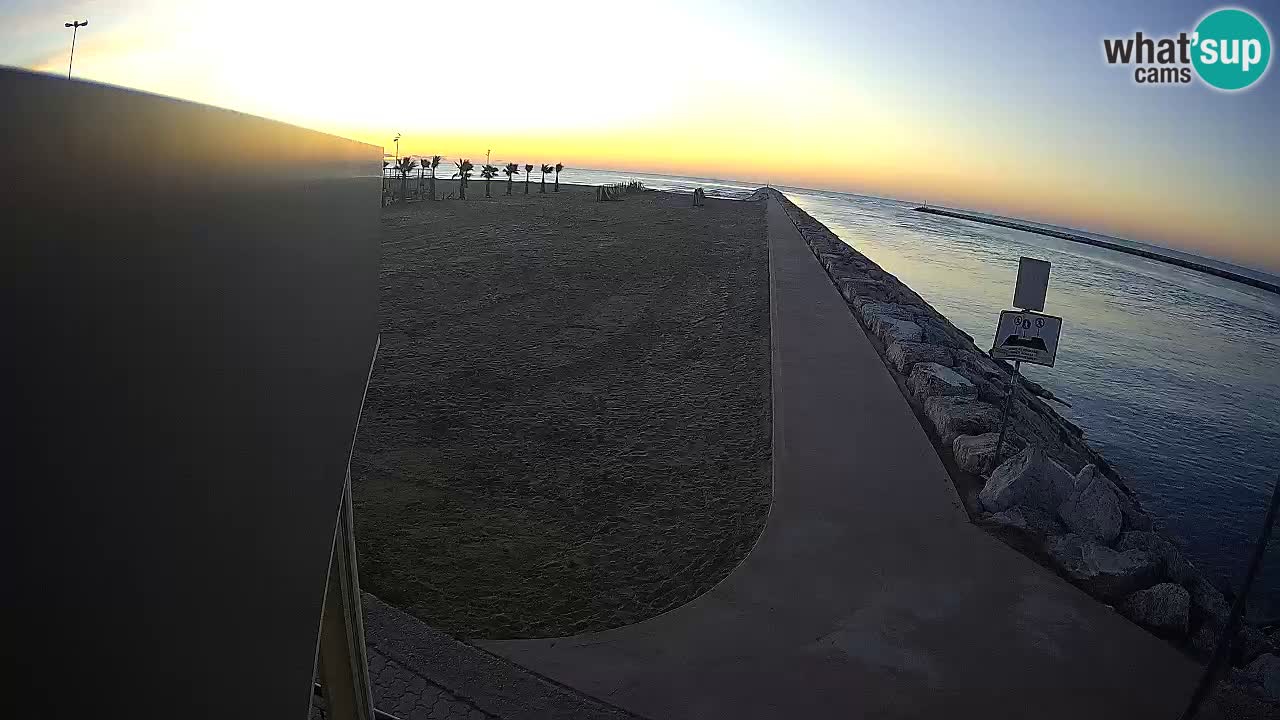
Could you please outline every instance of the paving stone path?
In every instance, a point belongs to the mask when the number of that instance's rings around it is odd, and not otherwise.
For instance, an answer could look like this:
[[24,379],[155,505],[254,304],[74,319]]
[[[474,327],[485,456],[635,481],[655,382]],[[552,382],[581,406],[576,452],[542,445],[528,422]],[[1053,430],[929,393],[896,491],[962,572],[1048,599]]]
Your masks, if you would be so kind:
[[393,714],[402,720],[484,720],[495,717],[458,698],[404,666],[373,648],[369,648],[370,677],[377,709]]

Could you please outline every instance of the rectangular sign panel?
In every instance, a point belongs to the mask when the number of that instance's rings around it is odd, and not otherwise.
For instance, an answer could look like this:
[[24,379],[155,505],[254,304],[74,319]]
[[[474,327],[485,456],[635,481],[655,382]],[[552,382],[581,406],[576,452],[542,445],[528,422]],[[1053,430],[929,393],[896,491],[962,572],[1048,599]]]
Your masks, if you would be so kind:
[[991,354],[992,358],[1033,363],[1052,367],[1055,361],[1062,322],[1061,318],[1037,313],[1007,310],[1001,313]]
[[1019,268],[1013,302],[1013,306],[1020,309],[1034,311],[1040,311],[1044,309],[1051,266],[1049,262],[1023,256],[1019,261]]
[[305,718],[308,708],[326,581],[348,461],[377,338],[381,148],[221,109],[49,75],[0,68],[0,151],[7,183],[0,197],[0,322],[4,335],[0,379],[5,494],[0,503],[0,535],[6,558],[0,592],[11,688],[6,715],[14,717]]

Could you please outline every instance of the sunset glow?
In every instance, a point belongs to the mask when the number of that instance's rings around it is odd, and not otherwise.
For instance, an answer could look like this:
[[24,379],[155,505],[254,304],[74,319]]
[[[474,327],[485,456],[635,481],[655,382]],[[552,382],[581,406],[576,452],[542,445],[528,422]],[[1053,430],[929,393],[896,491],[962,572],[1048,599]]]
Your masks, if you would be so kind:
[[[991,211],[1120,235],[1280,272],[1280,210],[1274,200],[1280,168],[1274,129],[1280,96],[1275,73],[1246,93],[1224,94],[1199,85],[1147,88],[1102,60],[1101,37],[1142,28],[1165,33],[1190,28],[1213,4],[1116,7],[1117,3],[1031,4],[790,3],[560,2],[391,3],[387,2],[213,2],[0,0],[0,63],[65,74],[70,37],[62,22],[90,18],[78,37],[74,76],[237,109],[382,145],[402,132],[401,153],[498,159],[692,175],[840,190]],[[1262,18],[1274,23],[1277,16],[1258,6]]]

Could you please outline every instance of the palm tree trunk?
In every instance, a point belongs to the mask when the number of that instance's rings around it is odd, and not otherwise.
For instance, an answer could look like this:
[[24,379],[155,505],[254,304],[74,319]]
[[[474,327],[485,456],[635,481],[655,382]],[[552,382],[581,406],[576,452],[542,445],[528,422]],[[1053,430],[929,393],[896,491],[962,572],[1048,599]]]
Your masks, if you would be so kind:
[[460,174],[459,181],[460,179],[459,192],[459,199],[464,200],[466,199],[466,177]]
[[555,174],[555,178],[553,191],[558,193],[558,177],[559,171],[557,170]]
[[508,185],[506,191],[506,196],[511,196],[512,194],[513,180],[513,176],[509,175],[508,178]]
[[526,177],[524,185],[524,194],[529,195],[529,176],[526,172]]
[[545,193],[545,172],[543,172],[540,181],[540,193]]
[[491,198],[490,189],[491,178],[485,178],[485,182],[486,198]]
[[435,177],[434,173],[436,169],[432,168],[430,180],[430,185],[429,189],[431,194],[431,198],[433,201],[436,199],[435,188]]

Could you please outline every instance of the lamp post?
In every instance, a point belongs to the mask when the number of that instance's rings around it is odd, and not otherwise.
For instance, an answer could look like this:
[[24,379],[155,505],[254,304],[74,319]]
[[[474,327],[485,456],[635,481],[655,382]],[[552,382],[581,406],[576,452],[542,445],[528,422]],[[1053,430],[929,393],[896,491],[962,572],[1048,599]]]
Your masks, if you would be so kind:
[[395,156],[396,162],[398,165],[398,147],[401,136],[401,134],[397,133],[393,140],[395,144]]
[[73,39],[71,47],[71,52],[68,69],[68,79],[71,79],[71,74],[74,57],[75,42],[79,27],[88,26],[88,19],[84,21],[77,21],[64,23],[65,27],[73,29]]

